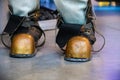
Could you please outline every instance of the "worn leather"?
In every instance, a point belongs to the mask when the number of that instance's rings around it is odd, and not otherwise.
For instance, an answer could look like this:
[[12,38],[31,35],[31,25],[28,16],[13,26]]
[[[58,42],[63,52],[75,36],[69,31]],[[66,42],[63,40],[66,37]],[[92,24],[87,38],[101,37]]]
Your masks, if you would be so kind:
[[85,12],[86,13],[85,9],[86,10],[88,0],[54,0],[55,3],[57,7],[57,9],[60,13],[63,18],[63,20],[67,23],[81,24],[85,24],[86,22],[85,14],[86,16]]
[[21,16],[28,16],[28,13],[33,11],[39,8],[39,0],[9,0],[9,5],[11,10],[14,15]]

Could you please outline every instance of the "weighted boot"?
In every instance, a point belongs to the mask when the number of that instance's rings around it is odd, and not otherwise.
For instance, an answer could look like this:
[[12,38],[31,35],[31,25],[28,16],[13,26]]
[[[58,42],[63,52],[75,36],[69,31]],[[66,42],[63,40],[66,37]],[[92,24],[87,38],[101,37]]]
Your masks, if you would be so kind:
[[[31,57],[35,56],[37,50],[36,50],[38,46],[38,40],[41,38],[42,34],[44,34],[44,32],[42,31],[43,30],[38,27],[40,26],[23,27],[21,26],[13,35],[11,38],[11,42],[10,55],[12,57]],[[39,46],[40,48],[44,43],[44,42]]]
[[[44,37],[45,37],[45,33],[43,31],[40,27],[38,23],[39,17],[40,17],[39,6],[40,8],[39,4],[39,0],[29,0],[25,1],[13,0],[9,0],[9,6],[11,14],[8,22],[3,32],[2,41],[4,45],[10,49],[10,56],[13,57],[22,58],[26,58],[35,56],[36,52],[36,48],[39,47],[41,47],[45,42],[45,38],[44,38],[43,42],[40,43],[42,44],[38,44],[38,42],[42,35],[44,35]],[[12,44],[9,45],[5,43],[5,39],[3,39],[4,34],[5,35],[8,35],[10,39],[10,42],[8,42]]]
[[60,13],[58,17],[57,28],[58,26],[58,32],[56,38],[56,42],[58,45],[64,52],[65,57],[64,58],[65,60],[75,62],[83,62],[91,60],[91,55],[92,57],[91,50],[92,52],[91,48],[95,41],[96,41],[95,34],[94,25],[92,19],[93,21],[93,13],[92,9],[91,2],[90,0],[66,0],[68,1],[60,0],[54,0],[57,7],[58,12]]

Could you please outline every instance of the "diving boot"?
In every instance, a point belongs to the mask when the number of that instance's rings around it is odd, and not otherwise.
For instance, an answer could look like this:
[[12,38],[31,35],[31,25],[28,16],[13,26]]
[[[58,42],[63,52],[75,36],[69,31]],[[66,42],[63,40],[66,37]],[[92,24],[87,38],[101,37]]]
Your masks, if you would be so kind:
[[5,40],[2,40],[3,44],[10,49],[10,55],[11,57],[22,58],[26,58],[35,56],[37,50],[35,49],[38,47],[42,47],[40,46],[44,45],[45,41],[44,39],[42,43],[41,41],[41,44],[38,44],[38,42],[42,35],[44,35],[45,38],[45,34],[44,32],[40,27],[38,23],[38,22],[40,15],[40,11],[39,11],[40,9],[39,0],[21,0],[23,1],[17,0],[9,0],[9,6],[10,12],[11,14],[8,22],[3,32],[4,35],[8,34],[10,38],[11,44],[12,45],[6,45],[4,41]]
[[[21,26],[14,34],[11,38],[11,41],[10,54],[11,57],[15,57],[20,58],[18,57],[23,58],[36,56],[34,55],[37,53],[38,41],[41,37],[43,33],[42,29],[39,28],[39,26],[35,26],[35,24],[33,27],[33,25],[30,27],[25,27]],[[40,47],[45,43],[43,42],[41,46],[38,47]]]
[[57,9],[59,13],[57,25],[58,31],[56,38],[56,42],[57,44],[64,52],[65,57],[64,58],[65,60],[73,62],[85,62],[91,60],[91,55],[92,57],[91,50],[92,46],[95,42],[96,40],[95,35],[95,31],[93,22],[91,16],[93,16],[92,6],[91,5],[91,1],[89,0],[66,0],[68,1],[60,0],[54,0],[57,7]]

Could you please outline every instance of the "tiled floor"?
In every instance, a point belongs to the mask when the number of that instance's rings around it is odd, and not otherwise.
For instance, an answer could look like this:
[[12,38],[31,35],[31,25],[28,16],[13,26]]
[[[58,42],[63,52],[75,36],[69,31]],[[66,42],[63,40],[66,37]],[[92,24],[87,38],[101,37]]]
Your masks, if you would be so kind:
[[[103,34],[105,36],[106,40],[106,44],[102,51],[101,51],[98,53],[93,53],[93,56],[91,61],[83,63],[76,63],[64,61],[64,56],[60,50],[60,49],[56,47],[55,40],[55,32],[54,30],[45,32],[46,34],[47,39],[45,44],[44,47],[40,48],[36,56],[32,58],[23,59],[11,58],[9,56],[9,50],[5,48],[1,43],[0,48],[0,80],[120,80],[120,36],[120,12],[116,11],[112,12],[110,11],[108,12],[104,11],[95,12],[97,13],[97,18],[96,22],[97,30]],[[96,33],[97,40],[94,46],[95,50],[96,49],[100,48],[103,42],[103,39],[97,34]],[[0,18],[4,15],[3,12],[0,11]],[[0,20],[1,20],[0,24],[3,24],[3,20],[1,19]],[[2,6],[0,1],[0,8]],[[107,15],[105,14],[106,12],[107,14]]]

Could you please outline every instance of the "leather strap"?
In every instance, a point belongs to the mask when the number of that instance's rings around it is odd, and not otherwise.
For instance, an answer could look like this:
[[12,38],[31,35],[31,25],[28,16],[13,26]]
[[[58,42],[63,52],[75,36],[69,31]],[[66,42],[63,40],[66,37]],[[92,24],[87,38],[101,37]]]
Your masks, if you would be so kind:
[[2,34],[8,33],[9,34],[13,34],[22,24],[25,19],[25,17],[15,16],[17,15],[11,15],[7,24]]
[[35,46],[38,47],[36,48],[43,46],[44,45],[46,40],[46,36],[43,30],[40,28],[41,31],[43,36],[44,36],[44,39],[41,44]]

